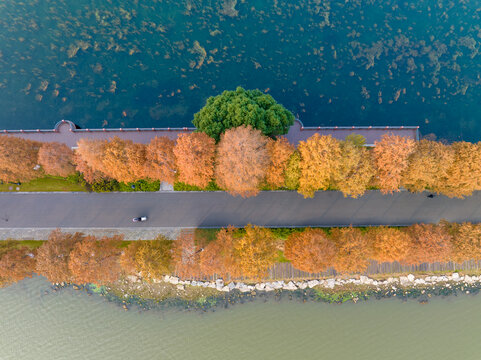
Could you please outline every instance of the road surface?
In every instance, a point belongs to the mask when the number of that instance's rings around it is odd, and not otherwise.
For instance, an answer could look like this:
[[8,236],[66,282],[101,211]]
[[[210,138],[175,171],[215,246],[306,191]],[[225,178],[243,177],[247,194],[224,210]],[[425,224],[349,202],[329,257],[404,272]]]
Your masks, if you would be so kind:
[[[111,228],[154,227],[218,227],[230,225],[239,226],[250,224],[274,227],[307,226],[368,225],[406,225],[414,223],[435,223],[442,219],[458,222],[462,221],[481,222],[481,191],[465,199],[452,199],[442,196],[427,198],[427,193],[413,194],[404,191],[390,195],[382,195],[377,191],[370,191],[364,196],[358,199],[344,198],[341,193],[333,191],[318,192],[313,199],[305,199],[295,192],[261,192],[258,196],[246,199],[231,196],[223,192],[174,192],[138,193],[0,193],[0,228]],[[148,215],[148,222],[132,223],[132,217]]]

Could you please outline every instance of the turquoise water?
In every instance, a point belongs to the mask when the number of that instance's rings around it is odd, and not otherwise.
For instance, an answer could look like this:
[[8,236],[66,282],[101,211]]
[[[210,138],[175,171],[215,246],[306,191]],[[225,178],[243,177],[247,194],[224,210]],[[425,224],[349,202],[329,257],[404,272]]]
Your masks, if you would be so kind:
[[308,125],[421,125],[422,134],[434,132],[441,138],[475,140],[481,139],[480,72],[480,1],[382,0],[331,1],[327,0],[244,0],[95,0],[85,1],[63,0],[3,0],[0,7],[0,128],[51,128],[61,118],[69,119],[84,127],[188,126],[194,113],[204,104],[207,97],[239,85],[269,92]]
[[24,281],[0,291],[0,360],[105,359],[293,359],[391,359],[478,359],[481,348],[479,337],[481,330],[481,296],[463,296],[432,299],[426,306],[414,301],[385,300],[364,302],[355,304],[331,305],[320,303],[300,303],[292,301],[253,302],[209,313],[152,310],[143,312],[134,309],[127,311],[101,297],[69,289],[45,294],[50,285],[39,278]]

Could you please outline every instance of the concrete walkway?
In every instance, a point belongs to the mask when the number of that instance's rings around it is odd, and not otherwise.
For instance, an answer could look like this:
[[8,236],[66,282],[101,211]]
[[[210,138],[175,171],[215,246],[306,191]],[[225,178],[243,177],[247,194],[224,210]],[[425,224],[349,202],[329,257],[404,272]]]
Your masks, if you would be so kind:
[[[182,228],[121,228],[117,229],[111,228],[61,228],[62,231],[68,233],[72,233],[80,232],[86,235],[93,235],[99,237],[118,235],[123,235],[125,240],[150,240],[154,239],[161,234],[170,239],[176,239]],[[47,240],[49,235],[55,228],[9,228],[9,229],[0,229],[0,240]]]

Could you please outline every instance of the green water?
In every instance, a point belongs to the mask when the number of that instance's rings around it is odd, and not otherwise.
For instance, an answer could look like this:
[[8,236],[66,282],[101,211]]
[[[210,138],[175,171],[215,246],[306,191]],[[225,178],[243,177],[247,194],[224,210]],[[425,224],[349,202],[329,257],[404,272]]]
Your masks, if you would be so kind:
[[257,302],[239,305],[212,313],[188,313],[177,311],[126,311],[103,298],[69,290],[45,294],[50,286],[38,278],[24,281],[0,291],[0,360],[50,359],[268,359],[391,359],[440,359],[461,358],[467,360],[480,358],[481,296],[463,296],[433,299],[428,305],[422,305],[414,301],[382,300],[354,304],[334,305],[320,303],[274,302]]
[[0,128],[51,128],[60,118],[69,119],[83,127],[114,127],[189,126],[194,113],[204,104],[207,97],[238,86],[260,89],[270,93],[308,125],[421,125],[422,134],[434,132],[443,139],[481,140],[481,107],[478,100],[481,96],[480,27],[481,1],[413,0],[297,0],[43,0],[2,0],[0,7]]

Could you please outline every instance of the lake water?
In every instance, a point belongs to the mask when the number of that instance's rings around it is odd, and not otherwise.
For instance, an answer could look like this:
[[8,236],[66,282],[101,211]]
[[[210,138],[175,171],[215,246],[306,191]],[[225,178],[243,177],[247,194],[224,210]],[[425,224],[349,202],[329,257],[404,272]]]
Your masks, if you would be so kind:
[[308,125],[420,125],[422,134],[435,132],[440,138],[474,140],[481,139],[481,106],[480,15],[481,1],[387,0],[242,0],[97,0],[87,1],[65,0],[2,0],[0,6],[0,128],[51,128],[59,119],[69,119],[83,127],[133,127],[190,126],[193,115],[203,106],[207,97],[235,87],[258,88],[271,94]]
[[101,297],[67,289],[59,292],[44,294],[50,288],[48,283],[38,278],[26,280],[0,291],[0,360],[107,359],[306,359],[391,359],[479,359],[481,324],[481,296],[463,296],[433,299],[426,306],[414,301],[385,300],[339,305],[330,305],[322,303],[299,303],[292,301],[253,302],[210,313],[150,310],[142,313],[134,308],[127,311]]

